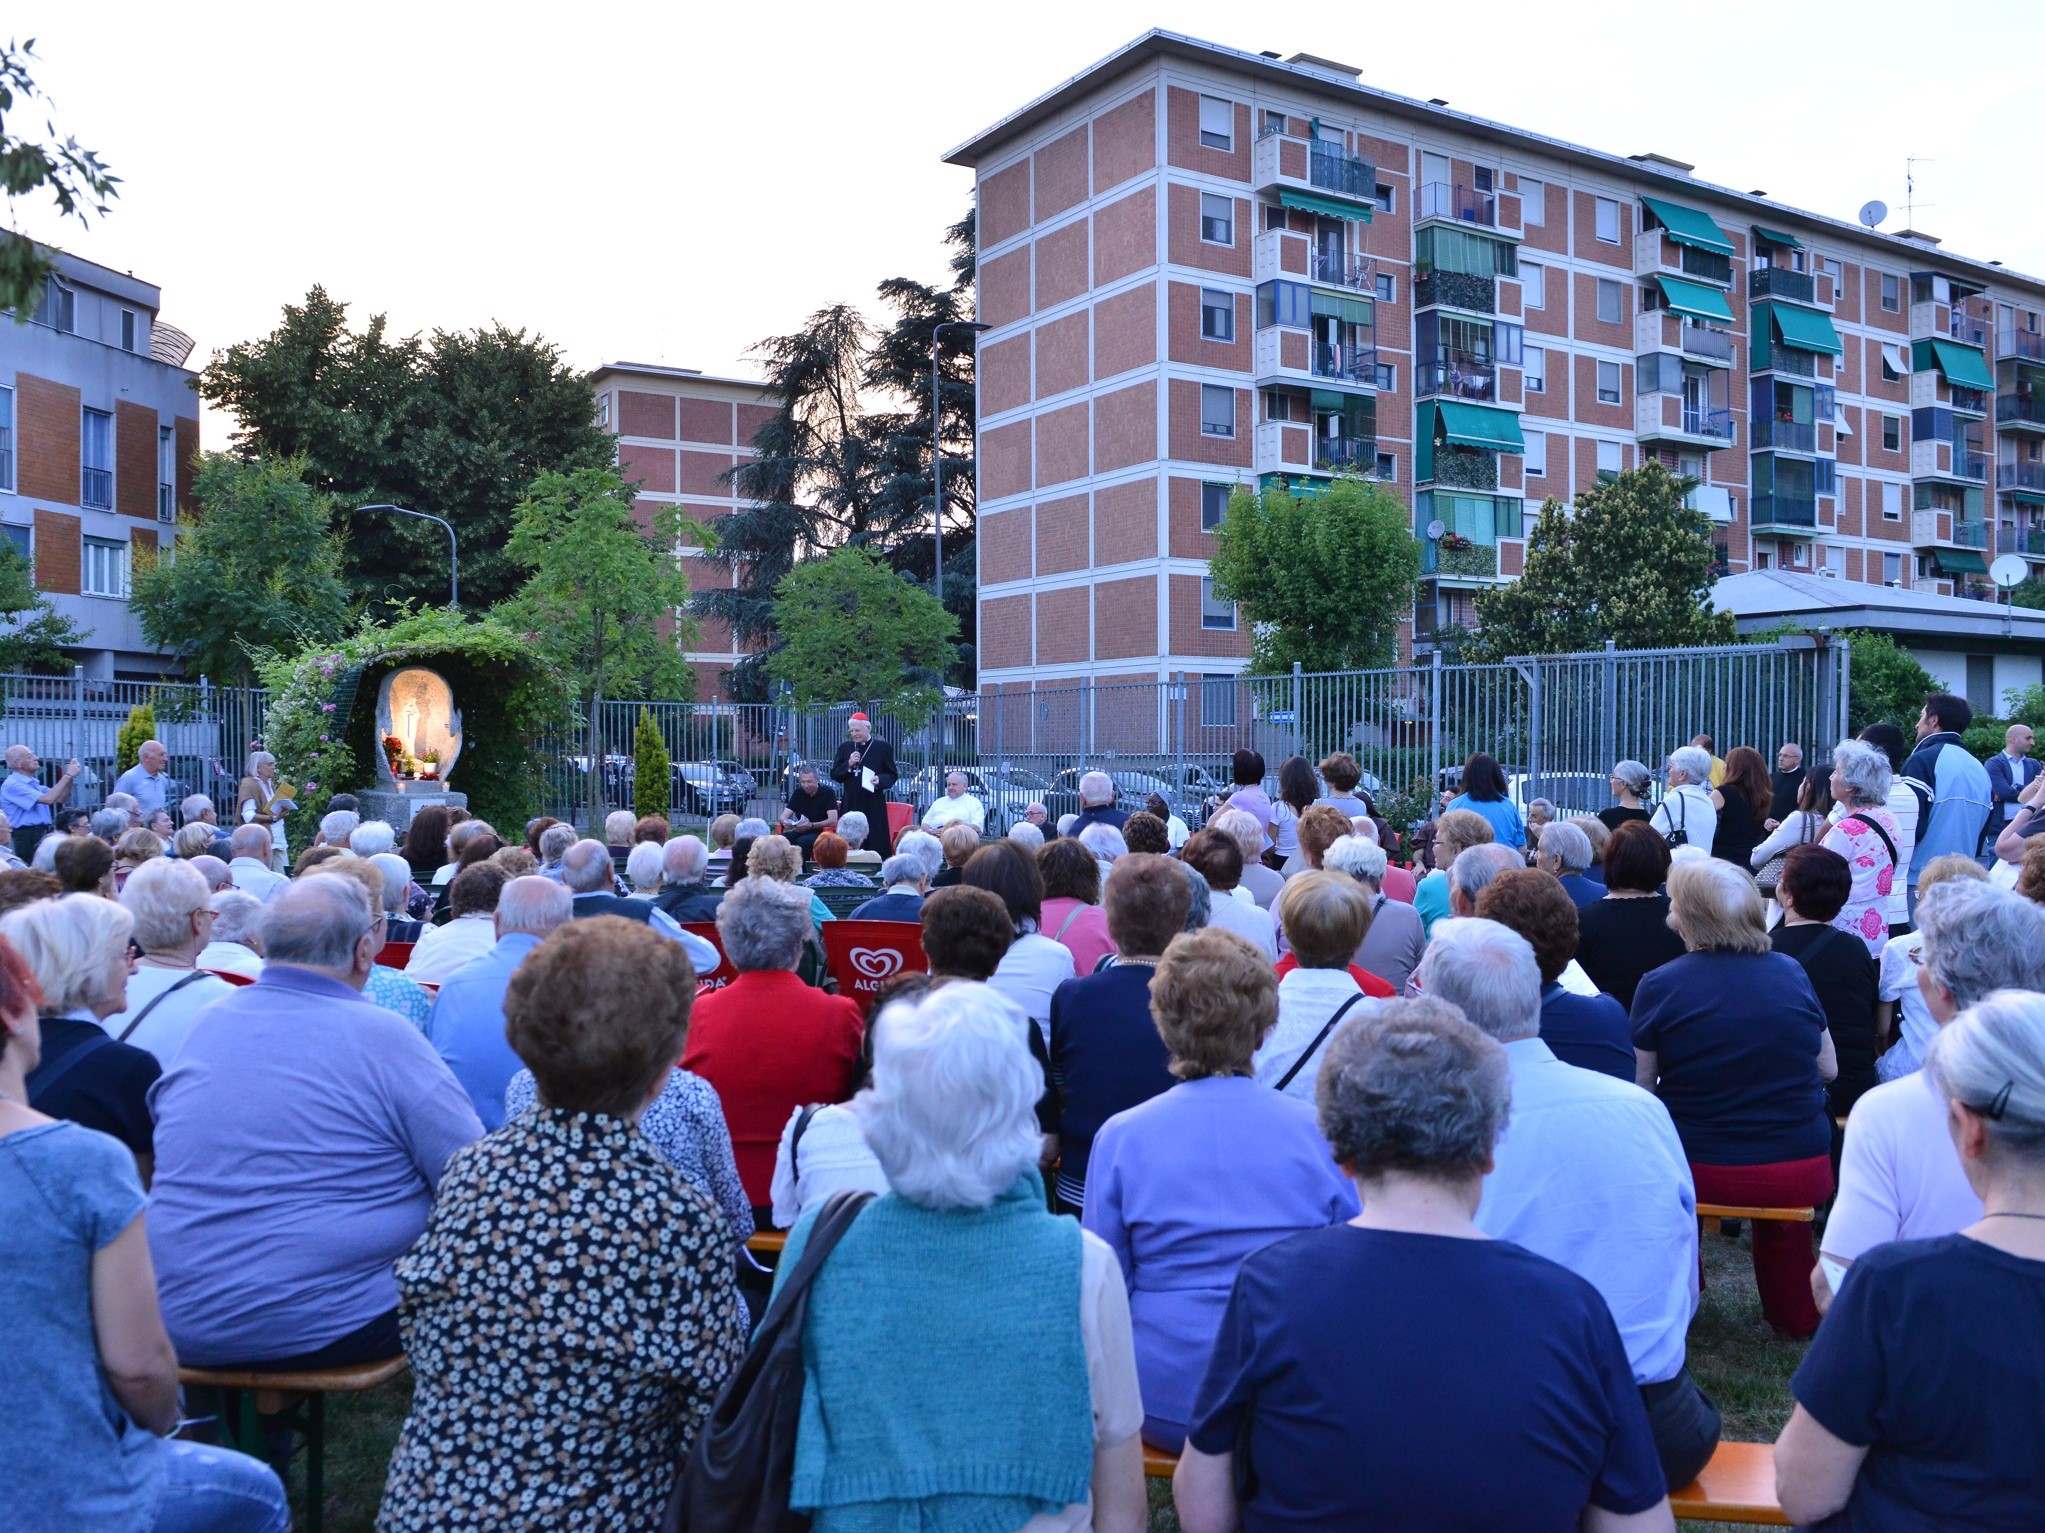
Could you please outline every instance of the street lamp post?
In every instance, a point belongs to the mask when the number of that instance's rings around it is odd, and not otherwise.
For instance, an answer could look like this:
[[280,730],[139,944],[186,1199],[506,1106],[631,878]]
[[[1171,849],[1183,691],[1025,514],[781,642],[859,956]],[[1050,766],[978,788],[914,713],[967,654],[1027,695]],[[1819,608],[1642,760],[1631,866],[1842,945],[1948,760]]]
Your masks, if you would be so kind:
[[941,377],[939,367],[940,341],[945,330],[959,329],[981,332],[991,329],[991,325],[976,321],[945,321],[933,328],[932,352],[933,500],[934,593],[941,604],[943,599],[942,544],[943,472],[941,405]]
[[446,530],[450,543],[450,608],[459,608],[458,568],[456,538],[455,530],[449,522],[440,517],[393,504],[378,503],[359,506],[353,509],[357,512],[386,512],[404,515],[436,523]]

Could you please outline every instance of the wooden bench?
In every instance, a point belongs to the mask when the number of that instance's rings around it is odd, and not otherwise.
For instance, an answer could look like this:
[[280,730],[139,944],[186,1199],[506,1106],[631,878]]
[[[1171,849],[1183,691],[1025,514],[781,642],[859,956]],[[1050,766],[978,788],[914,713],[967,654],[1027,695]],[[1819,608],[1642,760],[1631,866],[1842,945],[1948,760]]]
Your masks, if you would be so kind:
[[1716,1204],[1699,1202],[1695,1208],[1701,1227],[1708,1233],[1717,1233],[1723,1219],[1742,1219],[1751,1221],[1814,1222],[1815,1207],[1768,1207]]
[[221,1390],[224,1397],[220,1423],[222,1434],[231,1448],[267,1461],[261,1421],[262,1416],[284,1416],[287,1425],[303,1432],[306,1440],[306,1527],[313,1533],[319,1533],[323,1523],[325,1422],[324,1399],[329,1393],[358,1393],[373,1390],[408,1371],[408,1359],[403,1355],[339,1368],[290,1373],[180,1368],[180,1384]]
[[[1776,1499],[1774,1462],[1771,1443],[1721,1442],[1699,1479],[1671,1494],[1670,1501],[1675,1518],[1684,1521],[1713,1521],[1753,1525],[1790,1526]],[[1178,1456],[1144,1445],[1144,1473],[1149,1478],[1170,1480],[1177,1466]]]
[[747,1249],[756,1255],[768,1255],[777,1256],[784,1250],[786,1239],[786,1231],[760,1231],[751,1236],[747,1243]]

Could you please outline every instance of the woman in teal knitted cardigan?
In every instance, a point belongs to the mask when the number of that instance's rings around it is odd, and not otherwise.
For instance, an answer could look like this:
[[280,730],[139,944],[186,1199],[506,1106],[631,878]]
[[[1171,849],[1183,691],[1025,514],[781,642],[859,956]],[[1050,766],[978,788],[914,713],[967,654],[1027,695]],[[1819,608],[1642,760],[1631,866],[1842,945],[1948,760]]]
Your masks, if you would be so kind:
[[[1044,1076],[1025,1045],[1023,1013],[984,984],[955,982],[885,1009],[874,1023],[872,1084],[850,1105],[893,1190],[868,1205],[832,1252],[811,1290],[804,1340],[805,1379],[790,1505],[812,1513],[817,1533],[1084,1533],[1138,1533],[1148,1521],[1139,1432],[1143,1420],[1127,1303],[1116,1258],[1099,1238],[1046,1211],[1035,1110]],[[792,1271],[815,1216],[813,1210],[792,1231],[779,1271]]]

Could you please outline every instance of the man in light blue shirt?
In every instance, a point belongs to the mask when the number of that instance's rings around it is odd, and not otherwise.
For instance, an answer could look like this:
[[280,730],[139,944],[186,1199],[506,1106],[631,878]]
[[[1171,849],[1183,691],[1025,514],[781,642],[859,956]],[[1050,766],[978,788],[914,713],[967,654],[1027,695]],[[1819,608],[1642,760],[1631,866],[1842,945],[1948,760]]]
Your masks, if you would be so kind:
[[1521,935],[1491,921],[1458,918],[1439,921],[1415,978],[1417,989],[1460,1007],[1467,1019],[1504,1045],[1511,1075],[1512,1107],[1474,1222],[1489,1236],[1510,1240],[1573,1271],[1599,1289],[1619,1329],[1671,1488],[1687,1484],[1707,1462],[1719,1439],[1719,1413],[1686,1371],[1686,1332],[1699,1298],[1695,1183],[1666,1107],[1639,1086],[1561,1062],[1540,1038],[1541,980],[1533,949]]
[[489,951],[465,964],[443,982],[426,1025],[426,1037],[466,1091],[487,1132],[502,1126],[505,1117],[504,1092],[510,1080],[525,1066],[505,1039],[504,1001],[511,978],[526,956],[553,931],[573,918],[572,896],[562,884],[531,874],[510,881],[501,892],[493,921],[498,940]]
[[70,761],[56,784],[46,790],[39,780],[40,762],[33,750],[23,743],[9,746],[4,755],[9,772],[0,783],[0,809],[12,827],[13,851],[24,863],[32,859],[37,845],[52,828],[52,807],[64,803],[81,768],[76,758]]
[[148,740],[139,747],[137,764],[119,776],[113,790],[133,796],[140,811],[141,823],[146,825],[155,812],[168,807],[168,792],[173,783],[167,772],[168,754],[166,747],[160,741]]

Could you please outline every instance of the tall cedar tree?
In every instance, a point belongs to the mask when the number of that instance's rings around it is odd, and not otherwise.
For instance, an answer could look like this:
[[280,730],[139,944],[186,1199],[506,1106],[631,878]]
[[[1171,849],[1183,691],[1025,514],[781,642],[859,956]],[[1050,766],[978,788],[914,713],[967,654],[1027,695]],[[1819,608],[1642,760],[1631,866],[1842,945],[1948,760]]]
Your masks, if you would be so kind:
[[1736,642],[1734,618],[1707,606],[1717,561],[1709,518],[1682,503],[1695,481],[1678,477],[1651,461],[1577,496],[1573,511],[1552,498],[1545,502],[1528,540],[1524,574],[1514,583],[1482,592],[1475,603],[1479,630],[1462,646],[1465,659],[1497,661],[1510,655],[1566,653],[1599,648],[1609,639],[1621,649],[1722,645]]
[[464,606],[476,611],[507,599],[520,585],[525,573],[507,552],[515,507],[539,474],[611,466],[616,444],[597,423],[587,378],[564,365],[557,349],[536,335],[498,325],[470,332],[393,338],[382,315],[351,331],[346,306],[315,286],[269,335],[217,353],[201,377],[201,393],[237,417],[232,446],[242,457],[301,456],[309,484],[333,497],[336,530],[343,535],[348,583],[357,601],[378,608],[443,604],[448,596],[447,534],[432,524],[386,513],[352,514],[355,506],[389,502],[443,517],[456,528]]
[[[770,650],[781,641],[774,619],[775,591],[790,571],[839,547],[867,548],[891,568],[927,586],[932,576],[931,508],[930,351],[936,325],[969,317],[976,248],[972,213],[945,231],[952,253],[948,288],[896,277],[880,284],[879,293],[893,320],[878,332],[854,306],[839,304],[817,311],[797,333],[769,338],[755,348],[770,390],[783,406],[754,437],[755,456],[733,471],[729,480],[745,505],[712,521],[715,544],[707,556],[733,573],[733,587],[699,592],[690,603],[694,614],[728,623],[740,643]],[[975,619],[974,333],[961,328],[942,336],[939,370],[945,464],[945,605],[969,636]],[[740,700],[763,700],[768,685],[764,653],[740,663],[729,676],[729,694]],[[952,676],[970,681],[971,642],[959,648]]]

